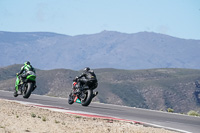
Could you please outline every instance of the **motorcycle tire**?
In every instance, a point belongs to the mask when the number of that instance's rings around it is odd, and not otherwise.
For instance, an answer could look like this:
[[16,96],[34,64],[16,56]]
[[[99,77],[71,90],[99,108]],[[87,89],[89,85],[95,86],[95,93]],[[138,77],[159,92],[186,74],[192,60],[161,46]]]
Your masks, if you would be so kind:
[[19,95],[16,93],[14,93],[13,96],[16,97]]
[[26,84],[27,85],[23,86],[27,88],[24,88],[23,97],[23,98],[27,98],[26,99],[30,97],[33,87],[33,83],[28,83],[30,82],[26,83]]
[[82,106],[87,106],[91,103],[93,96],[93,90],[88,90],[85,92],[85,96],[86,95],[84,99],[81,99],[81,102]]
[[70,105],[74,103],[74,99],[72,97],[72,93],[69,95],[68,102]]

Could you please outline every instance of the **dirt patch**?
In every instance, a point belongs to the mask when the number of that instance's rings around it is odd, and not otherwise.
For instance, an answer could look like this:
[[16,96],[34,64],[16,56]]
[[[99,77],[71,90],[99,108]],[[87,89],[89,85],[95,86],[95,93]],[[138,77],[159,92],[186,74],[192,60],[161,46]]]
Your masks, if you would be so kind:
[[174,133],[171,131],[159,128],[145,127],[143,125],[139,125],[134,123],[114,120],[105,119],[97,118],[91,118],[74,115],[72,115],[60,112],[56,112],[49,110],[26,105],[23,105],[19,103],[9,101],[1,100],[0,98],[0,133],[29,133],[27,132],[36,133]]

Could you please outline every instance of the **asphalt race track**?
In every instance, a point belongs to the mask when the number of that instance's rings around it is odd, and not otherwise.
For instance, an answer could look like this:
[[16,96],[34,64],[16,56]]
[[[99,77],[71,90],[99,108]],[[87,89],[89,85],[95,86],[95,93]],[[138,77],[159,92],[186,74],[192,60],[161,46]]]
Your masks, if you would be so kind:
[[54,107],[63,108],[67,110],[78,112],[84,112],[90,114],[90,113],[105,116],[113,117],[122,119],[131,120],[153,126],[159,126],[168,129],[175,130],[181,132],[186,132],[199,133],[200,131],[200,117],[193,117],[179,114],[162,112],[160,111],[155,111],[151,110],[141,109],[130,107],[121,106],[108,104],[95,103],[91,103],[88,107],[84,107],[77,103],[72,104],[74,105],[69,105],[67,102],[67,98],[58,98],[45,96],[37,95],[31,95],[29,99],[24,99],[21,95],[17,97],[13,97],[13,92],[1,91],[0,92],[0,99],[4,99],[20,101],[33,103],[46,105]]

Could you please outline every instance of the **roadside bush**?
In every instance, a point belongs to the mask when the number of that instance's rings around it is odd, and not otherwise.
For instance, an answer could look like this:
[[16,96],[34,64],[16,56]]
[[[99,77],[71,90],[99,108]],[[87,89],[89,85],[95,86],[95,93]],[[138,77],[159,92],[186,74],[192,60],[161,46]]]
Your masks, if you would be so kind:
[[200,114],[197,112],[193,110],[192,110],[187,113],[187,114],[191,116],[200,116]]
[[42,121],[46,121],[47,120],[46,117],[43,116],[42,119]]
[[175,111],[173,109],[169,108],[168,107],[167,111],[173,113]]
[[37,116],[33,113],[32,112],[31,117],[35,118]]

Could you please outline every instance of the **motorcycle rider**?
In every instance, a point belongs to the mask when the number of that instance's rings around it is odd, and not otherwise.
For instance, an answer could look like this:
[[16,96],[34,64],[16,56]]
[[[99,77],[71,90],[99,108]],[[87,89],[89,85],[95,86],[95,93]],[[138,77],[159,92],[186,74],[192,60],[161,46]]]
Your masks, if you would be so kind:
[[[20,72],[15,74],[18,76],[19,76],[20,84],[20,85],[23,84],[24,81],[29,74],[28,72],[31,71],[35,73],[36,73],[34,67],[30,64],[29,60],[28,62],[27,60],[21,68]],[[14,93],[16,94],[18,94],[16,93],[21,94],[21,92],[20,87],[17,93],[16,88]],[[33,89],[33,90],[37,87],[36,84],[36,82]]]
[[[82,87],[83,85],[87,85],[88,87],[93,89],[97,88],[98,84],[98,82],[95,74],[93,70],[92,71],[89,67],[85,67],[82,74],[74,79],[78,81],[78,86],[77,93],[80,93],[81,92],[83,88]],[[94,95],[96,96],[98,93],[99,92],[95,92]]]

